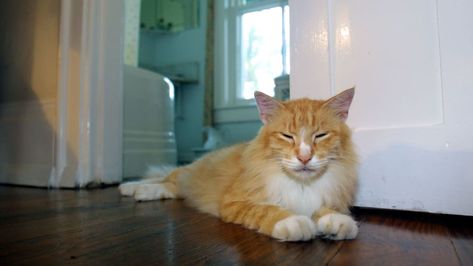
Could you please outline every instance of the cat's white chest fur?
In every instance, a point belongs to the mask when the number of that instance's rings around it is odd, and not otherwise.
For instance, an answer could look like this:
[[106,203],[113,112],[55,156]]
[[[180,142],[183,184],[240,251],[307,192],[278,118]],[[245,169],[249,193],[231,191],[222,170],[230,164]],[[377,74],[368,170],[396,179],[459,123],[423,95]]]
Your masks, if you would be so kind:
[[269,203],[280,206],[300,215],[311,216],[316,211],[330,203],[336,189],[337,185],[337,180],[332,176],[330,172],[328,172],[312,183],[304,185],[283,174],[272,176],[267,180],[266,189],[268,197]]

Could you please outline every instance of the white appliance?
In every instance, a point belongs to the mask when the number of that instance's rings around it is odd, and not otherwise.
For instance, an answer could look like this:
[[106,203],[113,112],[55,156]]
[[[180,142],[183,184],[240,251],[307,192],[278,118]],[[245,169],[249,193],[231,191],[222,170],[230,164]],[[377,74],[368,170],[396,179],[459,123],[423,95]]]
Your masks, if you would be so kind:
[[130,66],[124,66],[124,152],[123,157],[124,177],[138,177],[143,175],[149,166],[170,165],[175,165],[177,161],[177,155],[174,128],[174,87],[171,81],[167,78],[154,72]]

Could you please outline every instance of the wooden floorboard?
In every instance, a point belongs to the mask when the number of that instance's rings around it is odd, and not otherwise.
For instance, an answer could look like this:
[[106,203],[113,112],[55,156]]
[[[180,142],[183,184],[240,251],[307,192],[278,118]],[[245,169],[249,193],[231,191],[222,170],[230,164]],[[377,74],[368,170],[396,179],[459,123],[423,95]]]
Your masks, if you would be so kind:
[[90,190],[51,190],[0,186],[0,265],[30,264],[35,265],[62,265],[67,264],[98,265],[268,265],[473,265],[473,218],[361,209],[355,209],[354,213],[360,225],[360,232],[357,240],[345,241],[331,241],[318,239],[305,243],[282,243],[236,225],[223,223],[218,219],[198,212],[178,200],[137,203],[132,199],[120,197],[116,188]]
[[462,265],[473,265],[473,231],[472,229],[473,225],[473,221],[471,220],[462,219],[461,217],[450,217],[450,219],[446,219],[446,224],[449,230],[450,236],[451,241]]
[[459,261],[454,248],[449,238],[448,228],[444,224],[441,217],[434,215],[425,215],[413,213],[406,213],[382,211],[364,211],[359,215],[363,217],[360,227],[360,234],[356,241],[349,241],[344,244],[343,248],[332,261],[332,265],[448,265],[459,265]]

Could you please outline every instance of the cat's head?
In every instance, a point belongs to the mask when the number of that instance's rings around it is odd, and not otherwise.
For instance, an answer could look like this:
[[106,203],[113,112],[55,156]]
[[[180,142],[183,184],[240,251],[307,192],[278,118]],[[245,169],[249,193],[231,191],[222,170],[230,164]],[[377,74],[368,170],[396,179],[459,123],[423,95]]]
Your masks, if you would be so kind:
[[254,92],[261,120],[264,125],[259,134],[258,139],[266,150],[270,160],[278,165],[285,173],[293,178],[303,181],[307,181],[316,178],[324,173],[332,163],[346,160],[354,157],[349,129],[345,123],[354,94],[354,88],[350,88],[325,101],[321,100],[300,99],[281,102],[261,92]]

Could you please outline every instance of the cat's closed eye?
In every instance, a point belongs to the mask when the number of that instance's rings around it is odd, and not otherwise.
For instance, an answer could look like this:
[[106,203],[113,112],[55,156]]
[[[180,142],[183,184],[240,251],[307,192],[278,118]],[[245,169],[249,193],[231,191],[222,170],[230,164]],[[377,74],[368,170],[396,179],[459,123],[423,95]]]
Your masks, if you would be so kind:
[[293,140],[295,138],[291,135],[286,133],[281,132],[280,135],[289,140]]
[[315,139],[320,139],[328,135],[328,134],[329,133],[326,132],[322,133],[315,135]]

